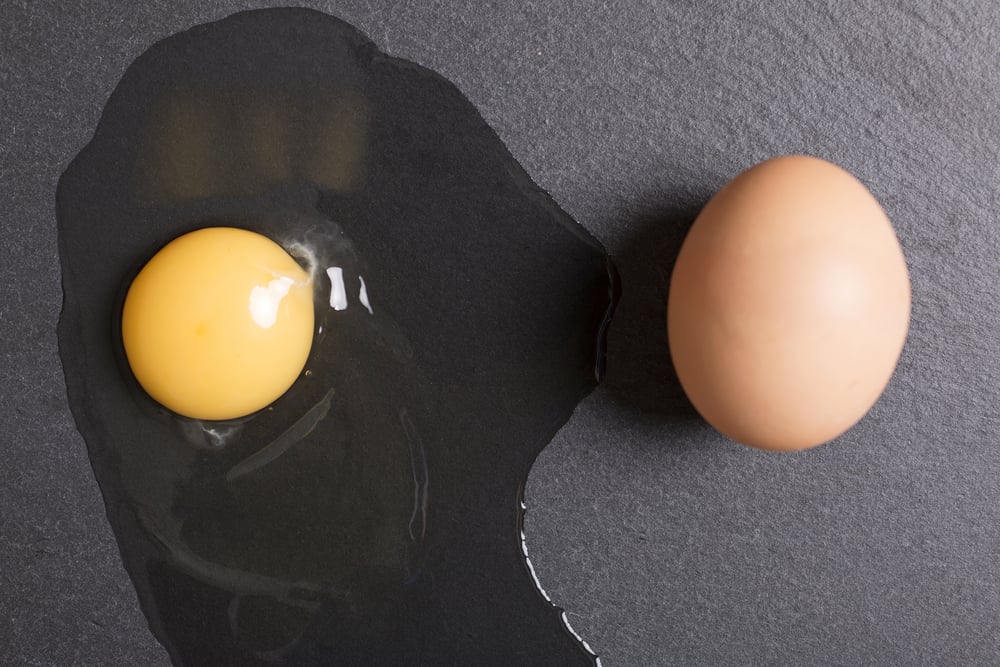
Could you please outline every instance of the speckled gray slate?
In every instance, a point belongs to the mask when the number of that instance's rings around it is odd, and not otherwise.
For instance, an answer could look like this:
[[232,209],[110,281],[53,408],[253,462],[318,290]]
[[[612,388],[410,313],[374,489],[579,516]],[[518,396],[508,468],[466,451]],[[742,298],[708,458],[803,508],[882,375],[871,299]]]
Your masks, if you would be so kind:
[[[354,23],[388,52],[437,70],[462,88],[539,185],[606,244],[621,269],[625,292],[609,344],[608,378],[540,457],[528,485],[527,544],[540,581],[606,665],[984,665],[1000,663],[1000,172],[1000,6],[990,0],[874,0],[685,2],[405,3],[306,3]],[[61,171],[88,139],[107,97],[128,64],[159,37],[257,4],[238,2],[148,2],[137,8],[95,2],[0,2],[0,502],[0,664],[163,665],[166,655],[149,634],[118,555],[84,449],[66,405],[54,330],[61,301],[55,234],[54,187]],[[914,294],[911,332],[899,368],[886,394],[861,424],[836,442],[808,453],[781,456],[751,451],[728,442],[694,417],[670,373],[662,313],[670,267],[687,226],[710,194],[738,171],[768,156],[808,152],[839,163],[867,183],[892,217],[909,263]]]

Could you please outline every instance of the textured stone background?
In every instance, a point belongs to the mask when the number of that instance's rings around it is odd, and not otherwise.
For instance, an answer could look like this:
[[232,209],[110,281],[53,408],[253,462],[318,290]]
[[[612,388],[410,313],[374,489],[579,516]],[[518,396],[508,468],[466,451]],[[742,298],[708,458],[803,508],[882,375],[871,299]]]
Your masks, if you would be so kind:
[[[466,93],[537,182],[608,247],[622,270],[625,292],[611,340],[608,378],[540,457],[528,485],[528,546],[541,583],[607,665],[979,665],[1000,663],[1000,230],[1000,7],[991,0],[666,1],[542,2],[306,2],[356,24],[384,50],[439,71]],[[63,168],[89,138],[105,101],[128,64],[156,39],[259,3],[160,1],[139,4],[4,0],[0,4],[0,559],[0,664],[162,665],[167,657],[148,631],[123,569],[86,456],[66,404],[54,332],[61,301],[54,214],[54,187]],[[671,375],[661,315],[670,267],[686,228],[711,193],[737,172],[762,158],[802,151],[838,162],[865,182],[888,209],[909,261],[914,294],[911,332],[899,368],[886,394],[862,423],[833,444],[799,455],[768,455],[731,444],[694,417]]]

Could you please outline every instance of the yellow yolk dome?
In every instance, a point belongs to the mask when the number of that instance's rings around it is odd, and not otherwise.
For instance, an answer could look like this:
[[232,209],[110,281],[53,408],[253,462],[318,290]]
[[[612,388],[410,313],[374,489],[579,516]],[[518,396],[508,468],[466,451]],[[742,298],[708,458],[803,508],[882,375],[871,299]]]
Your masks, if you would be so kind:
[[262,409],[284,394],[302,371],[311,348],[314,322],[312,287],[308,273],[279,245],[259,234],[236,228],[214,227],[188,233],[167,244],[143,267],[128,289],[122,316],[122,334],[126,356],[136,379],[152,398],[176,413],[196,419],[221,420],[243,416]]

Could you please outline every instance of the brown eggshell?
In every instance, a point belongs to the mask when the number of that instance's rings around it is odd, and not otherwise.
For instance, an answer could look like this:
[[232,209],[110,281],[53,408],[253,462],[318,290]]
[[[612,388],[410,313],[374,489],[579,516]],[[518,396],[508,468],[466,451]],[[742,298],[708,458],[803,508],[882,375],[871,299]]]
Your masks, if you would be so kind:
[[709,423],[736,441],[762,449],[799,450],[827,442],[849,429],[866,414],[885,388],[899,358],[906,337],[910,310],[910,283],[903,254],[888,217],[866,187],[849,173],[827,161],[805,156],[788,156],[765,161],[738,175],[708,202],[686,237],[671,277],[667,317],[670,351],[680,382],[694,406]]

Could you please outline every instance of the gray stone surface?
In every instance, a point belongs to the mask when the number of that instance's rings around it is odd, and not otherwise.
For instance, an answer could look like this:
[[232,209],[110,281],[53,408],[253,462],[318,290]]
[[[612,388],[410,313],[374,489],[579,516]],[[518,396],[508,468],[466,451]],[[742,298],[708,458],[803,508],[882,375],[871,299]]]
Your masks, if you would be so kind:
[[[585,402],[535,465],[528,488],[527,542],[540,581],[607,665],[983,665],[1000,663],[1000,228],[1000,7],[990,0],[771,2],[389,2],[306,2],[354,23],[390,54],[415,60],[452,80],[471,99],[536,181],[607,246],[620,265],[625,293],[611,338],[608,380]],[[7,0],[0,4],[0,528],[0,663],[33,665],[166,665],[165,653],[149,634],[117,552],[83,445],[67,408],[54,331],[61,301],[54,215],[54,189],[61,170],[88,140],[109,93],[128,64],[159,37],[259,4],[184,0],[132,4]],[[795,151],[820,155],[854,172],[884,204],[903,243],[913,282],[913,318],[909,340],[893,381],[870,415],[837,442],[796,456],[765,454],[731,444],[693,416],[670,373],[662,312],[670,266],[688,224],[710,194],[738,171],[766,157]]]

